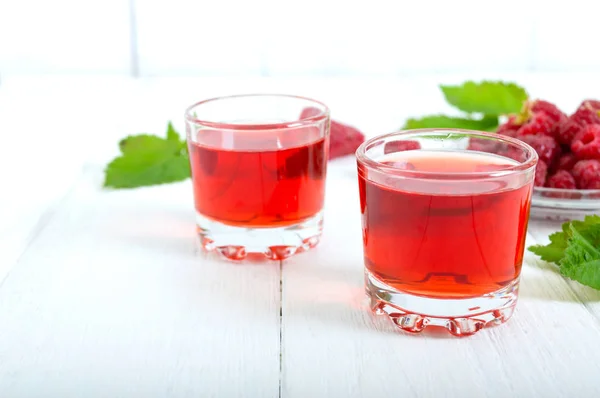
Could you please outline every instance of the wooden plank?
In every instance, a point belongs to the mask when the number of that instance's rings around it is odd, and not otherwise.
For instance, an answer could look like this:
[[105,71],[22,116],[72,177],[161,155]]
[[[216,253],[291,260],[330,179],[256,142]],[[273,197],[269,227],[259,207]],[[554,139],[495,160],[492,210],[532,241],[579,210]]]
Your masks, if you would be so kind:
[[363,286],[362,247],[356,177],[351,160],[331,165],[326,208],[324,239],[318,249],[290,260],[283,264],[282,331],[282,397],[320,397],[407,396],[414,397],[463,396],[494,397],[504,395],[515,397],[597,396],[600,392],[600,385],[597,381],[600,364],[597,359],[600,354],[600,325],[576,297],[563,279],[554,272],[533,265],[532,256],[528,254],[522,275],[521,297],[514,316],[508,323],[460,340],[449,335],[410,335],[397,331],[384,317],[374,317],[367,309]]
[[100,191],[98,173],[80,183],[22,256],[0,289],[0,397],[154,396],[175,397],[217,396],[222,397],[277,397],[279,392],[280,352],[280,267],[278,263],[235,265],[197,251],[190,182],[128,191]]
[[56,184],[50,192],[46,192],[42,195],[37,195],[29,189],[20,189],[16,187],[0,199],[0,218],[4,221],[0,226],[0,285],[30,244],[42,231],[54,215],[60,201],[60,195],[56,190],[60,191],[69,189]]
[[[50,220],[57,205],[81,175],[85,145],[81,145],[74,149],[74,142],[80,143],[81,127],[84,123],[73,123],[74,116],[70,112],[81,114],[73,109],[65,99],[68,95],[59,96],[45,93],[41,86],[31,81],[29,85],[13,84],[3,85],[0,91],[0,130],[3,134],[3,141],[0,147],[0,177],[3,187],[0,197],[0,284],[31,241]],[[53,104],[54,106],[38,106],[32,119],[31,103],[42,104]]]

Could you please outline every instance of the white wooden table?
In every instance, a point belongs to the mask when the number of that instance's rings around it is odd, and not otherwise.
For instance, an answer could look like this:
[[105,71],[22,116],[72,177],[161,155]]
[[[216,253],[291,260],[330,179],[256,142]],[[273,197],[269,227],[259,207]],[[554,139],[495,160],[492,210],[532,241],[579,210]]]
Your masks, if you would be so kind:
[[[142,131],[161,134],[168,118],[181,128],[183,107],[194,100],[220,94],[259,91],[292,92],[322,99],[332,107],[334,118],[354,124],[371,135],[393,130],[408,116],[445,108],[434,79],[360,80],[228,79],[170,79],[139,81],[113,78],[55,79],[7,79],[0,88],[0,261],[0,397],[369,397],[598,397],[600,393],[600,292],[563,279],[554,268],[527,252],[522,274],[521,297],[514,316],[508,323],[460,340],[449,335],[410,335],[397,331],[386,319],[371,316],[364,301],[360,223],[354,159],[348,158],[330,162],[324,236],[318,248],[281,263],[236,264],[199,252],[194,229],[191,182],[133,190],[111,191],[101,190],[102,167],[116,152],[119,137]],[[600,93],[600,80],[584,84],[586,77],[514,76],[536,96],[554,99],[570,111],[582,98]],[[527,245],[544,241],[559,225],[534,222],[530,224]],[[461,81],[464,77],[455,76],[441,82]],[[356,96],[349,99],[348,87]]]

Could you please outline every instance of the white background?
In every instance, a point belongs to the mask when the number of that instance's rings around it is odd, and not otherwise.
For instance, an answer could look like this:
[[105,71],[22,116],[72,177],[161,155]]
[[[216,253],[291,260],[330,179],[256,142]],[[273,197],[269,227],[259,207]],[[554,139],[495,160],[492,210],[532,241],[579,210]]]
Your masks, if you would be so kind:
[[403,77],[415,75],[455,73],[476,74],[492,78],[503,73],[540,72],[592,72],[600,69],[600,54],[597,43],[599,4],[593,1],[578,0],[547,2],[528,0],[481,1],[469,0],[390,1],[386,0],[358,1],[320,0],[287,1],[279,0],[198,0],[53,0],[0,0],[0,77],[37,74],[102,74],[141,77],[164,76],[350,76]]

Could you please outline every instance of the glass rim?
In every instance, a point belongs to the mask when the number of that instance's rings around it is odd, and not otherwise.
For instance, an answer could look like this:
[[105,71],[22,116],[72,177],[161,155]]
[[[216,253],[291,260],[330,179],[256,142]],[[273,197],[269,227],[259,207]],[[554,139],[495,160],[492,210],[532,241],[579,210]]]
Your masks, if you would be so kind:
[[[189,106],[185,111],[185,118],[188,122],[204,126],[221,130],[232,130],[239,131],[263,129],[267,130],[272,129],[276,129],[280,130],[287,129],[292,129],[314,124],[325,120],[330,117],[330,108],[322,102],[308,97],[288,94],[268,93],[252,93],[250,94],[239,94],[213,97],[199,101]],[[319,114],[284,122],[246,124],[228,123],[206,120],[196,117],[193,113],[194,109],[206,104],[215,102],[241,98],[267,98],[265,97],[278,98],[282,98],[306,101],[318,106],[320,111]]]
[[[528,144],[518,139],[494,133],[485,132],[474,130],[451,128],[424,128],[420,129],[412,129],[402,130],[373,137],[363,142],[358,148],[355,153],[356,158],[359,163],[382,172],[409,177],[424,179],[434,179],[438,178],[446,179],[449,177],[456,178],[467,177],[468,179],[498,177],[525,172],[535,167],[538,160],[537,152]],[[526,149],[528,153],[527,159],[515,165],[509,165],[501,169],[493,171],[449,172],[438,172],[403,169],[387,165],[371,158],[367,154],[368,147],[376,142],[391,138],[414,137],[432,135],[438,135],[441,133],[451,133],[462,134],[471,137],[485,137],[492,140],[501,141]],[[423,149],[415,149],[416,152]]]

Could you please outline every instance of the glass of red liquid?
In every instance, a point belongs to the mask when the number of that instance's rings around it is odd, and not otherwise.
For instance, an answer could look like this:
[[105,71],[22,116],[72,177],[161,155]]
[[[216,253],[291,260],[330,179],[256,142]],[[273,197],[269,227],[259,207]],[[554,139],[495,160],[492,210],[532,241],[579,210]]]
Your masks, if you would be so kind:
[[202,247],[207,250],[216,250],[231,260],[241,260],[251,253],[263,255],[270,259],[281,260],[301,251],[314,247],[319,241],[322,229],[330,119],[328,108],[322,103],[306,98],[284,95],[239,95],[206,100],[189,107],[186,112],[186,125],[195,202],[197,227]]
[[528,222],[537,155],[533,148],[519,140],[496,134],[450,129],[424,129],[387,134],[368,140],[356,151],[363,235],[366,292],[370,299],[371,309],[377,314],[387,314],[398,327],[409,332],[420,332],[428,326],[443,327],[456,336],[470,335],[485,327],[502,323],[510,318],[516,304]]

